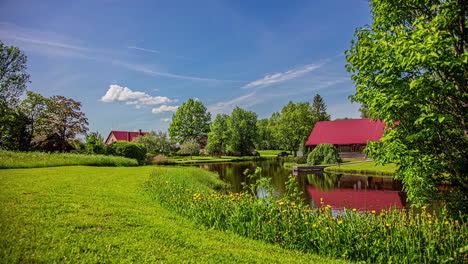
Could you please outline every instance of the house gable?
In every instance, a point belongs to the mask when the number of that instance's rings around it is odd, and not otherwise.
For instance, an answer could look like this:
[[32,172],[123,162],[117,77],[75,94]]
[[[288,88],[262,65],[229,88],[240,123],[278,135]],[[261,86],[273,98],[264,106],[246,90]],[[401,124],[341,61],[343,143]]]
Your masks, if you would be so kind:
[[148,132],[141,132],[141,130],[138,132],[116,131],[111,131],[105,142],[106,145],[110,145],[111,144],[115,141],[123,141],[134,142],[134,140],[138,137],[148,134]]

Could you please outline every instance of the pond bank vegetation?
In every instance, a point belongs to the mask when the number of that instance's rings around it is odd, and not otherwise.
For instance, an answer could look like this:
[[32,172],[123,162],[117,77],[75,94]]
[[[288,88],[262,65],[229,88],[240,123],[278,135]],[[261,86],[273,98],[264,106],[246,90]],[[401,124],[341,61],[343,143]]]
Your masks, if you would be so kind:
[[[465,263],[468,258],[466,245],[468,244],[467,234],[468,230],[465,220],[461,217],[454,221],[444,209],[437,213],[424,210],[420,213],[400,210],[358,212],[352,208],[337,216],[332,214],[330,207],[325,204],[318,209],[309,207],[301,202],[295,180],[292,176],[287,185],[289,195],[278,199],[272,195],[260,199],[248,192],[238,193],[224,193],[215,191],[212,187],[218,187],[212,181],[188,178],[170,173],[170,171],[159,170],[154,172],[147,188],[157,201],[167,207],[205,226],[280,245],[286,248],[354,261],[362,261],[372,263],[445,263]],[[253,192],[269,190],[268,178],[257,179],[257,184],[249,188]]]

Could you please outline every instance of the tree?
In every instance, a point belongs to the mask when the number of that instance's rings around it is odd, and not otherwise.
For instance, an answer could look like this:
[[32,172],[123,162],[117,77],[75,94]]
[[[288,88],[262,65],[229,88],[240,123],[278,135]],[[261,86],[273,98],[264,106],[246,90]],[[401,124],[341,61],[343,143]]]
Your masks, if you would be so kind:
[[375,0],[370,3],[374,21],[370,27],[357,29],[355,34],[356,40],[347,52],[348,68],[356,85],[356,94],[350,98],[368,107],[370,118],[385,120],[388,127],[381,141],[369,144],[367,148],[368,155],[380,163],[396,162],[399,166],[395,177],[402,180],[409,199],[419,206],[430,199],[438,199],[445,195],[440,192],[438,187],[441,183],[450,184],[458,197],[458,201],[466,203],[463,210],[467,211],[468,183],[468,92],[467,86],[468,58],[467,50],[468,46],[466,15],[467,9],[466,0],[435,0],[425,1],[415,0],[401,1]]
[[93,132],[88,135],[87,135],[86,139],[85,152],[88,154],[104,154],[105,152],[104,138],[97,132]]
[[340,162],[341,162],[337,148],[333,145],[328,143],[324,143],[317,145],[309,154],[307,160],[307,165],[313,166],[314,165],[319,165],[336,164]]
[[215,119],[210,126],[210,131],[208,134],[208,143],[205,150],[209,153],[221,153],[226,151],[228,145],[229,137],[228,121],[230,117],[225,114],[218,114]]
[[172,117],[172,121],[169,127],[169,133],[170,137],[175,139],[182,143],[190,139],[194,138],[200,143],[202,143],[203,139],[207,137],[207,133],[209,132],[209,123],[211,119],[211,115],[206,108],[201,102],[197,100],[189,99],[188,101],[182,104],[182,105]]
[[157,132],[153,131],[143,136],[135,138],[135,142],[144,145],[148,153],[155,155],[162,154],[166,155],[170,153],[174,148],[166,133],[161,131]]
[[1,141],[0,142],[0,149],[3,149],[19,151],[25,151],[29,150],[30,144],[29,129],[30,125],[30,121],[26,115],[18,109],[14,109],[6,108],[4,112],[6,115],[3,120]]
[[200,145],[196,139],[192,138],[183,143],[180,147],[179,153],[184,154],[190,155],[191,156],[191,160],[193,155],[198,155],[200,151]]
[[45,117],[46,122],[44,130],[49,134],[56,133],[60,141],[61,142],[57,142],[63,152],[64,151],[67,140],[73,139],[77,134],[85,133],[87,130],[88,121],[83,112],[80,112],[81,107],[81,103],[62,96],[54,96],[47,102],[46,119]]
[[6,46],[0,40],[0,109],[5,107],[12,108],[16,107],[19,102],[19,97],[23,94],[26,89],[26,85],[29,79],[29,74],[26,73],[27,66],[26,65],[27,58],[21,50],[13,46]]
[[268,118],[264,119],[258,120],[256,125],[258,133],[258,137],[256,142],[255,145],[256,149],[263,150],[268,150],[279,149],[278,143],[276,141],[273,135],[270,124],[270,120]]
[[360,116],[362,118],[368,118],[370,117],[369,112],[369,110],[367,106],[363,104],[359,109],[360,113],[361,113]]
[[234,152],[249,153],[254,146],[254,143],[258,135],[256,130],[257,116],[255,112],[249,111],[236,107],[233,111],[228,121],[229,133],[230,137],[229,141],[228,150]]
[[47,108],[50,103],[50,99],[46,98],[39,94],[28,91],[26,99],[22,101],[19,107],[21,112],[29,119],[29,123],[27,131],[28,139],[29,144],[34,137],[39,135],[44,134],[47,123],[47,117],[46,113]]
[[294,156],[296,156],[296,152],[300,149],[307,139],[311,132],[317,120],[314,116],[313,110],[309,103],[293,103],[291,100],[287,105],[283,107],[280,113],[274,113],[270,119],[271,123],[271,127],[274,136],[282,148],[294,152]]
[[329,116],[326,112],[326,105],[324,102],[323,98],[318,94],[317,93],[314,97],[312,107],[313,110],[312,110],[317,121],[330,121],[330,114]]
[[10,145],[12,138],[18,136],[18,134],[10,134],[14,131],[17,133],[18,127],[13,127],[21,120],[21,124],[24,125],[24,120],[23,116],[16,108],[18,104],[20,96],[24,93],[29,76],[26,72],[26,63],[27,59],[23,52],[16,47],[12,46],[6,46],[0,40],[0,147],[5,148],[16,147]]

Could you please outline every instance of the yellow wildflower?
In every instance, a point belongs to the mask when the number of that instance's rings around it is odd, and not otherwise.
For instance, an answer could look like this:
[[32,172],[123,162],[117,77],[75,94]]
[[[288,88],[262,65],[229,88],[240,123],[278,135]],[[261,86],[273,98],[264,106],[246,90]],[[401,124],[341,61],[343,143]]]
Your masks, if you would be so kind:
[[448,225],[449,223],[449,221],[445,221],[445,225]]
[[338,224],[342,224],[344,222],[342,221],[338,221]]
[[433,222],[432,221],[428,221],[428,224],[432,224]]
[[374,210],[372,210],[371,213],[374,214],[377,212]]
[[358,210],[355,208],[352,209],[353,213],[354,212]]

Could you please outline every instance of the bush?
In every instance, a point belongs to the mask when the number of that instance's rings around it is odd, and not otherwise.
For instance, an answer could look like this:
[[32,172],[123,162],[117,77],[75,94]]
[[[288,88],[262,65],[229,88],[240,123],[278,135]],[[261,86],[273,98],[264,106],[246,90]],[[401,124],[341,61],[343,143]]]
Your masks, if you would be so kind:
[[334,164],[342,162],[341,161],[338,151],[332,144],[327,143],[324,143],[317,145],[314,149],[308,156],[307,161],[307,165],[311,166],[316,165]]
[[136,159],[140,165],[143,164],[146,157],[146,149],[144,145],[136,143],[124,141],[116,141],[112,143],[112,144],[108,146],[107,151],[109,155],[123,156],[124,157]]
[[197,139],[189,139],[180,146],[180,148],[179,153],[182,154],[190,155],[192,159],[193,154],[194,155],[198,155],[200,151],[200,144],[195,140]]

